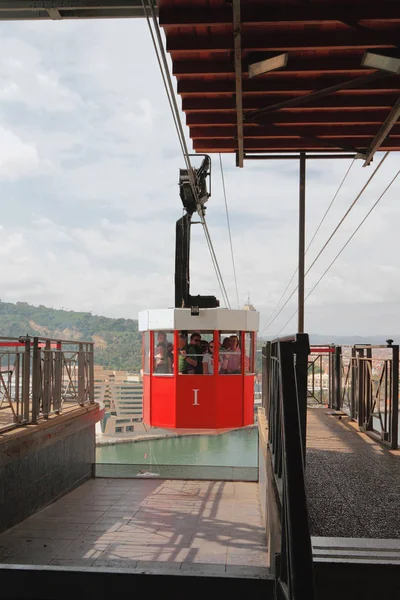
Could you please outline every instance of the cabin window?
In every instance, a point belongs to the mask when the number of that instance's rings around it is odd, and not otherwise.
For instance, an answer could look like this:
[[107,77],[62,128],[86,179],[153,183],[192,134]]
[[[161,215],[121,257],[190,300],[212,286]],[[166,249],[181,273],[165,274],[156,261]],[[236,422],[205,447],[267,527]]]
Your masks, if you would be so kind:
[[173,374],[174,356],[174,335],[172,331],[160,331],[154,333],[154,344],[153,367],[153,371],[154,375],[169,375]]
[[219,351],[220,355],[220,374],[240,374],[242,365],[242,355],[241,332],[220,332],[220,347]]

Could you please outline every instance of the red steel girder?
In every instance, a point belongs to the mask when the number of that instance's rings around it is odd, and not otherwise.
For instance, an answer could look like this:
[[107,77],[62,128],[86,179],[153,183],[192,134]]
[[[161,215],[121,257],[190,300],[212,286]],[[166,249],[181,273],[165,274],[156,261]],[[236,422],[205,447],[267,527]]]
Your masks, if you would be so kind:
[[[284,126],[276,126],[272,125],[254,127],[245,125],[244,130],[244,136],[254,138],[282,138],[316,136],[320,138],[367,137],[370,139],[376,135],[379,129],[379,124],[369,125],[358,124],[336,125],[324,124],[322,129],[319,124],[313,124],[306,126],[298,124],[290,127]],[[219,125],[206,127],[198,126],[190,126],[190,136],[192,139],[235,138],[236,133],[234,125],[223,126]],[[391,134],[400,136],[400,122],[393,127]]]
[[[340,124],[349,124],[380,125],[390,112],[390,108],[371,110],[320,110],[315,108],[311,111],[281,111],[273,115],[273,123],[281,124],[286,127],[295,125],[316,124],[321,125],[321,131],[325,126],[329,126],[335,123]],[[189,126],[201,126],[206,127],[212,125],[234,125],[236,122],[236,117],[234,112],[192,112],[186,115],[186,124]],[[256,122],[252,123],[246,123],[246,127],[258,128],[259,126]]]
[[[289,76],[310,72],[310,77],[312,73],[335,74],[364,74],[370,71],[361,66],[362,50],[360,50],[358,55],[339,55],[335,57],[329,56],[311,57],[306,55],[300,56],[291,54],[287,65],[284,70],[274,72],[274,77],[285,78]],[[192,77],[204,75],[234,75],[234,65],[229,59],[223,60],[203,60],[175,60],[173,63],[173,74],[179,79],[184,76],[187,77]],[[246,60],[245,58],[243,67],[244,69],[243,76],[244,80],[248,77]]]
[[[292,51],[322,49],[348,49],[359,48],[364,49],[397,47],[400,41],[400,26],[396,30],[378,31],[356,31],[349,27],[346,31],[325,31],[317,30],[291,33],[287,32],[281,33],[273,32],[257,34],[251,33],[242,33],[242,46],[245,51]],[[167,35],[167,50],[171,53],[174,61],[176,56],[205,51],[214,52],[224,52],[233,50],[233,34],[225,35],[209,35],[205,36],[191,35]]]
[[[295,139],[275,139],[269,140],[253,138],[245,138],[244,143],[244,148],[245,152],[254,151],[293,151],[310,150],[331,151],[334,146],[331,139],[325,142],[321,139],[309,140],[301,138]],[[193,146],[196,151],[209,153],[218,152],[234,152],[237,148],[236,140],[215,139],[213,140],[193,140]],[[366,150],[368,146],[368,138],[347,138],[345,142],[361,150]],[[388,138],[381,147],[381,150],[400,150],[400,138]],[[343,145],[338,141],[337,150],[343,150]]]
[[[287,92],[293,93],[300,92],[312,92],[323,85],[325,87],[338,85],[347,81],[356,81],[358,77],[336,78],[329,77],[327,78],[317,78],[312,76],[309,78],[262,78],[243,81],[243,94],[249,94]],[[186,79],[178,82],[177,91],[181,96],[200,95],[230,94],[235,92],[235,82],[232,80],[210,80],[196,79],[188,80]],[[368,91],[384,91],[387,93],[400,91],[400,77],[393,75],[378,81],[371,81],[362,87],[362,93],[368,93]],[[348,94],[360,93],[360,89],[352,89],[345,91]]]
[[[296,23],[294,22],[311,23],[328,21],[343,22],[375,21],[380,20],[387,21],[391,20],[400,21],[398,5],[394,3],[380,2],[365,2],[355,6],[338,6],[334,5],[328,6],[319,5],[299,6],[283,6],[259,5],[247,6],[243,2],[242,13],[242,24],[264,24],[277,22]],[[219,25],[232,25],[232,8],[227,5],[218,7],[189,7],[172,8],[168,6],[161,6],[159,12],[160,25],[166,28],[171,27],[185,27]]]
[[[395,94],[377,94],[353,95],[335,94],[309,103],[305,106],[282,110],[308,111],[318,109],[336,109],[338,110],[366,108],[370,109],[379,108],[391,108],[399,97]],[[184,112],[194,111],[198,112],[203,111],[228,111],[235,110],[235,103],[233,98],[193,97],[189,97],[182,100],[182,108]],[[266,107],[266,102],[271,101],[270,97],[265,98],[261,95],[247,96],[243,99],[244,110],[256,110]],[[287,100],[287,96],[277,96],[274,100],[273,104]]]

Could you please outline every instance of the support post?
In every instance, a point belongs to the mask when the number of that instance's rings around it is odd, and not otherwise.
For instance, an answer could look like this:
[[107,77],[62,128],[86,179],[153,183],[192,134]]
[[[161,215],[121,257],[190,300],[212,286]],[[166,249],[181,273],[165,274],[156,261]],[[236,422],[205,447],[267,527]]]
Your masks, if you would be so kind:
[[304,333],[304,290],[305,268],[305,193],[306,171],[306,156],[305,152],[300,152],[300,170],[299,193],[299,241],[298,272],[298,333]]
[[334,409],[340,412],[341,408],[341,358],[342,350],[341,346],[335,346],[334,363],[334,370],[335,388]]
[[85,354],[83,348],[83,343],[79,344],[78,359],[78,402],[81,407],[85,404],[86,396],[85,373],[85,363],[84,365],[85,358]]
[[391,448],[394,450],[398,449],[398,432],[399,410],[399,346],[395,344],[392,348],[392,388],[391,392],[392,396],[392,415],[390,436],[391,438]]
[[364,355],[364,349],[357,349],[358,357],[357,363],[358,371],[357,400],[358,418],[358,422],[359,428],[363,431],[365,431],[365,378]]
[[306,443],[307,421],[307,399],[308,377],[308,358],[310,353],[309,338],[307,334],[296,335],[295,350],[294,348],[295,358],[296,383],[298,400],[299,416],[303,454],[303,463],[305,466],[306,456]]
[[48,419],[50,412],[51,408],[52,390],[52,353],[51,344],[50,340],[47,340],[45,345],[44,354],[43,374],[42,401],[42,413],[44,418]]
[[33,341],[33,347],[32,370],[32,405],[31,422],[36,425],[40,409],[40,404],[42,396],[42,388],[41,365],[41,350],[39,346],[39,338],[34,336]]
[[29,416],[30,408],[29,404],[30,394],[30,383],[31,361],[31,341],[29,337],[26,337],[25,342],[25,347],[22,359],[22,399],[23,409],[22,422],[27,423],[29,420]]

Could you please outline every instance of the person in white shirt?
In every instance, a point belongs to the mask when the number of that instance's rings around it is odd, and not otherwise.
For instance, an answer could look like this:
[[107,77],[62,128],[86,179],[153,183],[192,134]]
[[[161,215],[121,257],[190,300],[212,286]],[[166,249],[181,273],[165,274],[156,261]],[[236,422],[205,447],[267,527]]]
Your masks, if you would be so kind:
[[[214,342],[212,341],[211,340],[208,346],[209,350],[208,351],[203,357],[203,374],[214,374]],[[221,356],[219,360],[219,361],[221,365]]]

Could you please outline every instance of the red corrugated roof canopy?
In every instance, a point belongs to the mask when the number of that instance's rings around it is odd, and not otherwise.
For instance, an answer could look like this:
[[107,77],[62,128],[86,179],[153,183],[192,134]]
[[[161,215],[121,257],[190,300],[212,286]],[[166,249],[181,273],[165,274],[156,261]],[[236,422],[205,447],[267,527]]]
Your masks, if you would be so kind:
[[[245,154],[304,151],[323,152],[359,152],[367,156],[377,150],[400,150],[400,125],[397,121],[400,110],[400,75],[364,68],[361,63],[364,53],[369,50],[396,57],[400,39],[400,0],[383,0],[379,2],[366,0],[230,0],[158,0],[160,25],[164,28],[182,103],[194,148],[198,152],[237,152],[239,163]],[[287,53],[287,66],[249,79],[249,65],[279,53]]]

